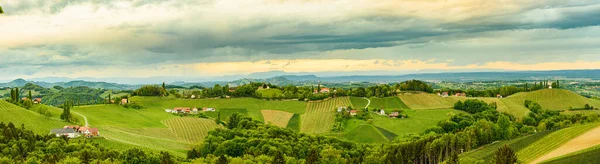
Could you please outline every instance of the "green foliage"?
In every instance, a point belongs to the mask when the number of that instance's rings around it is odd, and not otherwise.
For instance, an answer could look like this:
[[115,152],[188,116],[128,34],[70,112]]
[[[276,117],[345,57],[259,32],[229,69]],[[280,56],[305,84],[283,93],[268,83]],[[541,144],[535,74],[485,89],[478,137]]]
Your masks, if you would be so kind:
[[400,90],[405,91],[421,91],[430,93],[434,91],[433,90],[432,87],[428,84],[422,81],[418,80],[410,80],[408,81],[402,82],[400,85]]
[[157,85],[145,85],[138,89],[134,90],[132,95],[143,96],[161,96],[166,94],[166,90],[161,87],[160,87]]
[[99,89],[94,89],[83,86],[78,87],[73,87],[65,88],[57,93],[51,93],[44,96],[42,100],[44,104],[58,106],[65,103],[66,100],[71,100],[74,106],[82,105],[95,104],[104,103],[104,99],[98,96],[105,92],[105,90]]
[[300,115],[296,114],[294,114],[291,119],[290,119],[288,123],[287,128],[299,131],[300,130],[300,126],[301,122]]
[[495,153],[493,161],[497,164],[513,164],[517,163],[518,160],[516,155],[514,151],[509,147],[506,145],[504,145],[504,146],[498,149]]
[[495,110],[495,108],[491,105],[487,104],[485,101],[474,99],[468,99],[464,101],[464,104],[462,101],[458,101],[454,106],[454,109],[461,110],[468,112],[473,114],[476,113],[482,112],[488,110]]

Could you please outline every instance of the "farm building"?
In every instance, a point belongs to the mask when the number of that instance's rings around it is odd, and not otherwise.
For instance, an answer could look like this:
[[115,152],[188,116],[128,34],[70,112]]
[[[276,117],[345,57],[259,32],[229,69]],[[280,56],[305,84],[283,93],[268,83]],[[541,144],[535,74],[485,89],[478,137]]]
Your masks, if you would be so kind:
[[172,111],[172,113],[190,113],[190,108],[188,107],[175,107]]
[[122,99],[121,102],[121,104],[125,104],[129,103],[128,99]]
[[37,103],[41,104],[42,100],[41,98],[35,98],[33,102],[36,104],[39,104]]
[[213,108],[203,108],[203,111],[215,111],[215,109]]
[[53,129],[49,132],[52,134],[56,135],[56,137],[66,136],[66,137],[70,138],[74,138],[78,136],[78,135],[74,129],[70,128],[64,128],[60,129]]
[[165,112],[169,113],[173,113],[173,110],[169,109],[165,109]]
[[441,96],[441,93],[439,92],[437,92],[436,95]]
[[27,97],[24,97],[20,99],[24,101],[27,100],[29,99]]
[[497,94],[497,98],[503,98],[503,96],[501,94]]
[[192,110],[193,115],[194,114],[197,114],[198,112],[198,108],[194,107]]
[[357,110],[350,110],[350,115],[354,116],[357,115]]
[[393,112],[389,114],[389,117],[398,117],[399,116],[399,112]]
[[385,110],[383,109],[380,110],[380,115],[385,115]]
[[443,97],[448,97],[448,92],[444,92],[440,95]]
[[81,127],[80,127],[78,131],[86,137],[95,137],[99,136],[100,133],[99,132],[97,128]]
[[458,97],[466,97],[466,93],[455,93],[455,96]]
[[330,89],[328,88],[321,88],[320,92],[323,93],[329,93],[330,91]]
[[191,95],[190,98],[193,99],[197,97],[195,95]]

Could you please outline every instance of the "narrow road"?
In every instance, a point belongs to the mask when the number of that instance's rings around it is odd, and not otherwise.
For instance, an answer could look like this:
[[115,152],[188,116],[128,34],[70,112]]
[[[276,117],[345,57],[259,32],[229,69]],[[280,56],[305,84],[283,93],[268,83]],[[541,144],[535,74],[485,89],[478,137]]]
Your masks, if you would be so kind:
[[369,99],[365,97],[362,97],[368,101],[368,103],[365,107],[365,109],[367,109],[371,102],[370,99]]
[[77,112],[71,111],[71,112],[81,116],[84,118],[85,123],[85,127],[89,127],[88,121],[86,117],[86,116],[83,115]]

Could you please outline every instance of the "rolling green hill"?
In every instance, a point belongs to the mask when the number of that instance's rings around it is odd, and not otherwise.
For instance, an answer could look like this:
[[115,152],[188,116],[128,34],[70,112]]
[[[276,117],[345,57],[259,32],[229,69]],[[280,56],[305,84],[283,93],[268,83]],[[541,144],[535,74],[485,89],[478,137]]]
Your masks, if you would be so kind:
[[13,104],[7,102],[3,100],[0,100],[0,122],[4,122],[6,124],[11,121],[17,127],[21,127],[21,124],[25,124],[25,127],[37,133],[43,134],[47,134],[51,129],[64,127],[66,125],[71,125],[71,123],[65,122],[60,120],[53,117],[48,117],[44,116],[32,111],[19,107]]
[[526,100],[530,100],[539,103],[543,109],[558,110],[568,110],[570,107],[575,108],[582,108],[586,104],[596,107],[600,107],[600,100],[589,99],[567,90],[557,89],[545,89],[536,91],[528,92],[523,92],[512,95],[501,100],[506,103],[509,108],[513,108],[517,105],[523,106],[523,102]]
[[[396,109],[409,109],[409,107],[397,97],[386,97],[384,98],[370,98],[371,103],[369,106],[369,108],[373,108],[378,109],[382,108],[391,110]],[[390,112],[392,111],[387,111]]]
[[448,97],[443,97],[433,94],[419,93],[421,94],[413,94],[407,93],[405,94],[399,95],[399,98],[411,109],[443,109],[452,108],[457,101],[461,100],[465,100],[467,98],[461,97],[456,97],[452,96]]

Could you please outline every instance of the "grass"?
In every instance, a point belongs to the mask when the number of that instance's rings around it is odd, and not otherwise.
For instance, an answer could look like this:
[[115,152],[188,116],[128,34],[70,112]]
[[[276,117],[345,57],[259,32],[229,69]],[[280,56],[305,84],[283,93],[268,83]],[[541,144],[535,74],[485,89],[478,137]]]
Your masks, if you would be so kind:
[[350,131],[349,132],[342,135],[342,138],[347,139],[351,141],[363,143],[381,143],[388,142],[388,139],[381,134],[374,126],[370,125],[359,125],[359,126]]
[[308,103],[305,114],[302,115],[301,118],[302,119],[300,131],[306,133],[325,133],[330,131],[334,123],[335,111],[337,107],[342,106],[351,106],[350,97],[337,97],[339,98],[334,98],[321,101],[311,102]]
[[525,136],[510,140],[506,141],[502,141],[486,145],[475,150],[472,150],[463,154],[461,154],[461,158],[466,158],[479,159],[487,161],[491,161],[495,151],[499,148],[504,145],[508,146],[515,151],[517,151],[521,150],[526,147],[530,144],[546,136],[552,132],[553,131],[544,131],[546,132],[542,132],[530,135]]
[[121,92],[115,93],[113,93],[113,90],[110,90],[106,91],[100,95],[98,95],[102,98],[107,98],[109,94],[111,95],[111,99],[114,99],[115,97],[119,97],[128,95],[128,93]]
[[[300,101],[289,101],[285,100],[281,101],[272,101],[253,98],[210,99],[179,99],[163,97],[141,97],[137,96],[131,98],[131,101],[141,104],[146,107],[146,110],[158,110],[164,112],[165,109],[171,109],[175,107],[196,107],[201,108],[205,107],[214,108],[218,110],[223,109],[247,109],[247,115],[259,120],[263,120],[262,115],[260,111],[265,109],[285,111],[287,112],[299,114],[304,114],[307,103]],[[224,110],[221,110],[223,115]]]
[[390,141],[392,141],[395,137],[399,136],[398,135],[394,133],[380,127],[375,126],[380,133]]
[[567,110],[571,107],[576,108],[582,108],[586,104],[596,107],[600,107],[600,101],[593,99],[589,99],[567,90],[557,89],[545,89],[531,92],[523,92],[515,94],[503,99],[503,102],[507,103],[523,105],[524,100],[530,100],[539,103],[543,109],[558,110]]
[[175,118],[163,121],[177,136],[181,140],[186,141],[190,143],[198,143],[203,141],[208,134],[208,132],[215,129],[221,127],[216,124],[214,120],[198,118],[188,117],[181,117],[179,118]]
[[394,109],[409,109],[409,107],[397,97],[387,97],[383,98],[370,98],[371,103],[368,108],[382,109],[380,108],[389,109],[388,113],[389,112]]
[[20,127],[23,123],[26,128],[40,134],[48,134],[51,129],[60,128],[64,127],[66,125],[71,125],[72,123],[65,122],[59,119],[52,117],[47,117],[39,114],[33,111],[28,110],[15,105],[0,99],[0,113],[2,113],[0,116],[0,122],[5,122],[3,123],[8,124],[8,122],[12,122],[16,127]]
[[597,155],[600,154],[600,145],[592,147],[576,152],[562,156],[543,162],[541,163],[546,164],[572,164],[593,163],[600,163],[600,157]]
[[570,140],[598,126],[600,123],[594,123],[588,124],[574,126],[558,130],[536,141],[531,143],[526,147],[518,151],[517,150],[517,155],[521,161],[526,163],[531,162],[537,158],[552,151]]
[[262,94],[261,95],[261,97],[266,98],[272,98],[276,96],[282,96],[282,91],[278,89],[260,89],[255,92]]
[[416,110],[406,109],[404,110],[408,117],[409,118],[390,118],[386,116],[376,115],[378,114],[372,114],[373,120],[373,125],[381,128],[391,132],[397,135],[403,135],[411,133],[420,133],[431,127],[435,125],[440,121],[445,120],[450,118],[449,113],[465,113],[462,111],[451,109],[443,109],[421,110]]
[[443,109],[452,108],[457,101],[467,99],[464,97],[456,97],[452,96],[448,97],[442,97],[434,94],[430,94],[422,93],[418,94],[404,93],[406,94],[399,95],[399,97],[403,103],[404,102],[410,109]]
[[291,113],[282,111],[272,110],[263,110],[260,112],[262,112],[264,120],[265,123],[272,124],[281,127],[287,127],[288,123],[293,116],[295,114]]
[[287,128],[294,129],[294,130],[298,130],[298,131],[300,130],[301,120],[300,121],[301,116],[297,114],[294,114],[290,119],[287,125]]
[[368,100],[364,98],[360,97],[350,97],[350,102],[351,100],[352,107],[359,109],[363,109],[368,103]]

